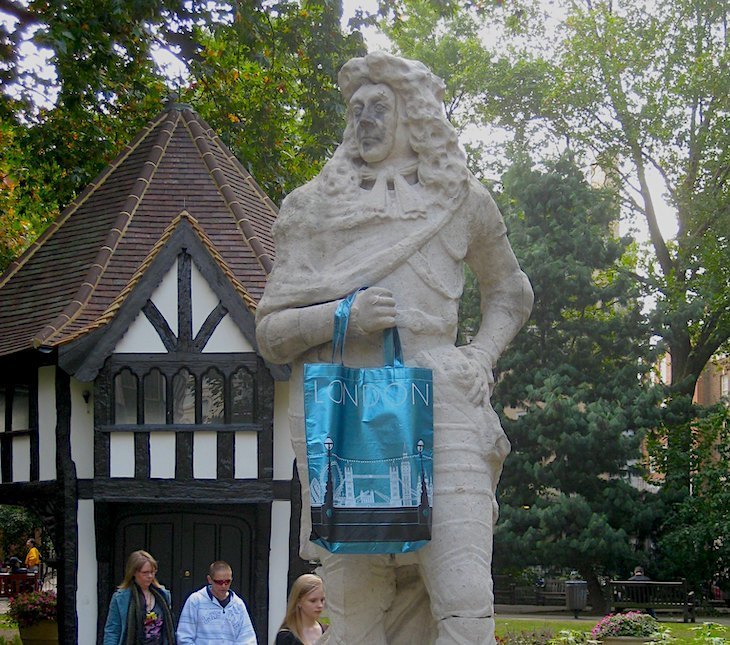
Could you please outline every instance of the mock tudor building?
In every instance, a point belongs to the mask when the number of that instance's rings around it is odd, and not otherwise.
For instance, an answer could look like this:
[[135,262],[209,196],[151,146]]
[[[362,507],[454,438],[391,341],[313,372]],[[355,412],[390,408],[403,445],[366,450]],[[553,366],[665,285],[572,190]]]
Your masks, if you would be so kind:
[[232,563],[235,589],[246,600],[261,643],[266,643],[284,614],[288,579],[299,573],[296,552],[296,494],[286,416],[287,372],[264,362],[255,349],[254,314],[275,254],[270,230],[278,210],[210,128],[188,105],[170,105],[147,127],[0,278],[0,503],[22,505],[37,511],[51,533],[59,560],[60,642],[95,644],[104,625],[109,599],[121,579],[127,554],[142,547],[159,559],[159,578],[171,591],[176,615],[188,594],[204,584],[207,565],[216,558]]

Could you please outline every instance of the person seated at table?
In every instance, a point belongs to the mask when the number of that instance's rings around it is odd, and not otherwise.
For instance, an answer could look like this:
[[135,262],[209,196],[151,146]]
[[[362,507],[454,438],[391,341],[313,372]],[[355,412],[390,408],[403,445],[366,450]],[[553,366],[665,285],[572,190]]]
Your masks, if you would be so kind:
[[10,573],[18,573],[21,568],[22,563],[20,559],[16,556],[11,556],[8,561],[9,567],[10,569]]

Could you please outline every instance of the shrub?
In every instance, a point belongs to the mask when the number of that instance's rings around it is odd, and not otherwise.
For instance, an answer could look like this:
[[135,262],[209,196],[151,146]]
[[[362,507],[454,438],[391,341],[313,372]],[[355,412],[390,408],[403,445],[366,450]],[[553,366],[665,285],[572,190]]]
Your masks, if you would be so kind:
[[660,631],[658,622],[650,615],[635,611],[630,611],[625,613],[613,614],[608,615],[601,619],[591,631],[591,636],[596,639],[601,639],[610,636],[623,636],[650,637],[655,635]]
[[55,621],[57,617],[56,612],[57,602],[56,593],[52,591],[33,591],[35,592],[22,593],[10,599],[8,614],[20,626],[24,627],[32,625],[44,620],[50,620]]

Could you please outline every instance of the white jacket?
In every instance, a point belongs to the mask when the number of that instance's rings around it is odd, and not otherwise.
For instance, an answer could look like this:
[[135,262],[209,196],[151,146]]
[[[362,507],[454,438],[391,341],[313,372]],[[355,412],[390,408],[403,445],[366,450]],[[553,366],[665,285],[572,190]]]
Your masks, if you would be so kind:
[[217,599],[209,594],[209,587],[206,586],[191,594],[186,601],[179,619],[177,633],[177,641],[179,645],[257,645],[257,639],[244,601],[231,590],[229,603],[223,608]]

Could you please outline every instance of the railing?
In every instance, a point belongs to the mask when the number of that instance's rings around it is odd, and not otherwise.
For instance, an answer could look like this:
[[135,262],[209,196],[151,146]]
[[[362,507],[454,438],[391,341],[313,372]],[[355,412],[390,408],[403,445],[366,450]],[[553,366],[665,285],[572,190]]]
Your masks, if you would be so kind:
[[38,580],[38,573],[0,573],[0,597],[11,597],[20,593],[32,591],[37,588]]

